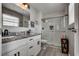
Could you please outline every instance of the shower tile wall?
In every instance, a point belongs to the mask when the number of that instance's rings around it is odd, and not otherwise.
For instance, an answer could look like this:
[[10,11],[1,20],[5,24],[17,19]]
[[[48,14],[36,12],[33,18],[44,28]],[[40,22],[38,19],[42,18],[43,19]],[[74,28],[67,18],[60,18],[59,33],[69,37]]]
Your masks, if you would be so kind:
[[[42,25],[44,28],[44,30],[42,30],[42,39],[43,39],[47,40],[49,44],[54,44],[56,46],[60,46],[61,44],[60,45],[61,34],[64,30],[65,32],[65,29],[67,25],[67,20],[66,22],[67,18],[66,20],[67,17],[59,17],[55,18],[47,19],[48,21],[44,23],[42,23]],[[54,30],[50,30],[49,27],[51,25],[55,26],[54,27]]]

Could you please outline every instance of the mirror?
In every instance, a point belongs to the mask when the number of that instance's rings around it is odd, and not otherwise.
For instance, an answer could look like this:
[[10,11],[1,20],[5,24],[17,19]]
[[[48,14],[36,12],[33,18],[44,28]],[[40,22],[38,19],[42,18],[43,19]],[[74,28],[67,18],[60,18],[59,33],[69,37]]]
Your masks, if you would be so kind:
[[28,27],[29,26],[29,22],[30,18],[29,8],[28,8],[25,10],[18,6],[17,4],[13,3],[3,3],[2,6],[3,20],[3,26],[9,26],[22,27]]

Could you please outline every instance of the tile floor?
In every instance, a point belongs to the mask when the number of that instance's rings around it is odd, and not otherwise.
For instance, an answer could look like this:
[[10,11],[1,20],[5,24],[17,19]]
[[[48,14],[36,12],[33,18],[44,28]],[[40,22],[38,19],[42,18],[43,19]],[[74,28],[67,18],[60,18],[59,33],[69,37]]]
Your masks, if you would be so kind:
[[67,54],[65,54],[61,53],[61,49],[57,47],[49,46],[45,49],[44,50],[43,46],[39,54],[37,55],[40,56],[67,56]]

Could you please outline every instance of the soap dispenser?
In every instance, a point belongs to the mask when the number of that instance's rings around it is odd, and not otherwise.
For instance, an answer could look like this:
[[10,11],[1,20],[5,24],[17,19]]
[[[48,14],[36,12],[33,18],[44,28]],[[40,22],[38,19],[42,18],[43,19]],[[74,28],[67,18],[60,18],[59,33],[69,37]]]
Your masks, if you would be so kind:
[[8,36],[8,30],[6,28],[4,31],[4,36]]

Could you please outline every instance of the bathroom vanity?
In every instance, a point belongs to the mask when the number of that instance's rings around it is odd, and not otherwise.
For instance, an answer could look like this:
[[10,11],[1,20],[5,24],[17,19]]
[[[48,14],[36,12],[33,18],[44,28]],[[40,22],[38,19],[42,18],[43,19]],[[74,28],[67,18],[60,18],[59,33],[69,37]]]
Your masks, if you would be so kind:
[[40,52],[41,48],[41,35],[39,34],[35,34],[37,35],[31,35],[27,37],[24,37],[23,39],[23,37],[19,39],[16,39],[12,41],[8,42],[8,41],[3,43],[2,46],[2,55],[5,56],[35,56]]

